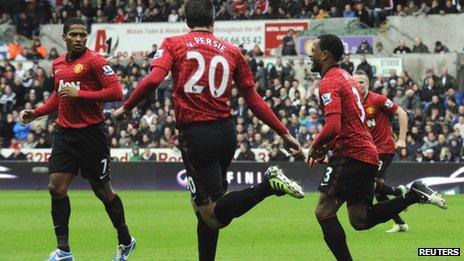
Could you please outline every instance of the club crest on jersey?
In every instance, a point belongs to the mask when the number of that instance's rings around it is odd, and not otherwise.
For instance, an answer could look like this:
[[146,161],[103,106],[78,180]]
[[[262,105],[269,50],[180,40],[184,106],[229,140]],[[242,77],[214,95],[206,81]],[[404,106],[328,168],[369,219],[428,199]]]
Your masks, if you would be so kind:
[[59,83],[59,85],[58,92],[62,90],[62,88],[66,87],[70,87],[75,89],[80,90],[80,83],[79,81],[75,82],[64,82],[64,80],[60,80]]
[[370,106],[366,108],[366,110],[367,114],[372,115],[374,114],[375,110],[373,107]]
[[112,69],[110,65],[105,65],[101,68],[103,69],[103,73],[108,76],[109,75],[113,75],[115,74],[113,69]]
[[74,73],[77,73],[75,74],[82,72],[84,68],[83,64],[79,63],[75,65],[74,68]]
[[389,99],[387,99],[385,103],[385,107],[389,108],[389,109],[393,107],[393,102]]
[[163,49],[158,49],[153,58],[153,60],[160,58],[163,54],[164,49],[163,51]]
[[331,97],[331,93],[326,93],[321,96],[323,104],[326,105],[330,104],[332,101]]

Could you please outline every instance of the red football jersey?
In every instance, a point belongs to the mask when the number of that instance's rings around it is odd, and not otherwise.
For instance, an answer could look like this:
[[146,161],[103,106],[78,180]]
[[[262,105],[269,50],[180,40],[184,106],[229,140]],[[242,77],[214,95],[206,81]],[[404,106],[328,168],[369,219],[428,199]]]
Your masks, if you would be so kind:
[[319,89],[319,93],[325,116],[335,113],[341,114],[341,131],[335,140],[335,147],[333,151],[333,156],[350,157],[374,165],[378,165],[379,163],[377,148],[374,144],[372,137],[364,124],[365,114],[361,101],[360,95],[361,91],[359,84],[351,76],[348,72],[338,67],[333,67],[326,72],[321,81]]
[[390,116],[396,113],[399,106],[386,97],[373,92],[369,92],[363,104],[366,115],[366,124],[373,138],[374,142],[377,147],[379,154],[387,154],[395,153],[395,144],[391,127]]
[[[86,49],[80,57],[72,61],[68,60],[67,55],[62,55],[53,61],[52,68],[52,72],[54,76],[54,90],[58,93],[61,87],[69,86],[81,90],[95,92],[111,86],[117,85],[121,88],[117,77],[105,58],[92,50]],[[101,103],[96,101],[80,98],[63,98],[58,100],[58,116],[57,125],[68,128],[83,128],[93,124],[99,123],[104,120],[103,112]]]
[[254,78],[246,60],[237,47],[215,37],[210,31],[193,31],[184,35],[166,38],[153,58],[152,67],[158,66],[172,72],[173,82],[173,93],[176,121],[181,124],[218,120],[231,117],[231,110],[228,104],[231,94],[231,85],[233,80],[241,88],[254,88]]

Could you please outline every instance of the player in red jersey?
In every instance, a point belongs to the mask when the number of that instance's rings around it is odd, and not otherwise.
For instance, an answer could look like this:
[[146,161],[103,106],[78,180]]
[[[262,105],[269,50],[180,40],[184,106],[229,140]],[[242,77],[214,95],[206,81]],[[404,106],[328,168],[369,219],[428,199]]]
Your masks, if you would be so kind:
[[[384,184],[386,171],[394,158],[396,149],[406,147],[406,138],[408,119],[407,113],[400,107],[385,96],[369,91],[369,79],[366,73],[362,71],[357,71],[353,76],[362,88],[363,105],[366,115],[365,122],[372,136],[379,153],[379,167],[376,178],[375,187],[375,198],[380,202],[388,200],[388,195],[400,196],[406,192],[406,187],[401,185],[396,188]],[[386,231],[390,233],[395,232],[405,232],[410,228],[399,215],[393,217],[395,224],[390,230]],[[390,119],[393,115],[398,115],[399,121],[399,135],[396,145],[393,136]]]
[[337,260],[352,260],[346,241],[346,235],[337,217],[338,210],[346,201],[351,225],[357,230],[365,230],[391,219],[410,205],[418,202],[433,204],[446,209],[446,203],[437,193],[426,186],[421,182],[415,182],[409,191],[403,197],[399,197],[373,205],[375,177],[379,163],[377,149],[367,128],[364,124],[365,114],[361,101],[361,90],[358,83],[344,70],[339,68],[338,64],[344,52],[343,44],[339,37],[328,34],[320,36],[314,41],[310,57],[313,63],[311,71],[321,73],[322,77],[319,89],[319,94],[325,117],[325,125],[310,147],[308,161],[310,165],[321,161],[326,155],[328,149],[332,150],[333,154],[329,160],[328,166],[319,186],[320,196],[315,213],[322,229],[325,241]]
[[118,246],[116,255],[113,260],[125,260],[135,247],[135,239],[131,237],[125,221],[123,205],[119,196],[114,192],[110,180],[110,172],[111,162],[108,130],[104,124],[104,118],[102,110],[102,103],[122,100],[123,94],[117,77],[105,58],[85,47],[87,38],[86,23],[79,18],[70,18],[63,25],[63,37],[67,47],[67,54],[62,55],[52,62],[52,72],[54,79],[54,91],[47,103],[35,110],[25,110],[20,113],[19,122],[26,124],[41,116],[58,112],[57,129],[54,138],[52,151],[49,161],[49,191],[51,195],[52,207],[51,211],[57,242],[57,249],[51,253],[49,260],[73,260],[68,241],[68,228],[70,213],[70,203],[67,192],[74,177],[80,172],[82,176],[88,180],[95,194],[104,204],[106,210],[118,234]]
[[267,170],[263,182],[244,190],[227,193],[227,171],[236,149],[236,134],[228,103],[231,96],[232,81],[234,81],[253,113],[272,128],[283,138],[285,147],[293,154],[302,156],[301,148],[297,140],[293,138],[264,101],[257,93],[254,87],[254,77],[244,57],[238,48],[213,36],[214,8],[210,0],[191,0],[186,3],[186,21],[191,31],[184,35],[166,38],[152,60],[152,71],[139,85],[125,104],[114,113],[119,118],[128,114],[135,105],[154,91],[171,70],[173,78],[173,94],[177,127],[180,132],[179,143],[188,178],[188,185],[192,198],[192,203],[198,219],[197,228],[199,259],[203,261],[214,260],[219,230],[227,225],[235,218],[244,214],[268,196],[288,194],[297,198],[302,198],[304,193],[301,187],[293,181],[287,178],[279,168],[271,167]]

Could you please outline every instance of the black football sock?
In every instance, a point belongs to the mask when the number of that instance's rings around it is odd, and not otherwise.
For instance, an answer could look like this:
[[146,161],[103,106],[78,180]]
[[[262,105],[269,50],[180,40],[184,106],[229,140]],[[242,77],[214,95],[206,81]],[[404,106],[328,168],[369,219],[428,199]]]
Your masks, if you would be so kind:
[[196,213],[198,221],[197,226],[198,249],[199,255],[199,261],[214,261],[215,257],[218,238],[219,234],[219,230],[211,228],[204,222],[199,213]]
[[131,237],[127,226],[125,221],[124,210],[122,202],[119,196],[117,194],[111,203],[105,204],[106,213],[107,212],[114,227],[117,231],[119,244],[122,244],[126,246],[131,243]]
[[[376,195],[376,198],[377,202],[383,202],[389,200],[388,196],[380,194]],[[401,225],[405,224],[404,220],[398,215],[396,215],[392,218],[396,224]]]
[[221,224],[226,226],[231,222],[233,218],[239,217],[251,209],[265,198],[273,194],[273,193],[268,182],[262,182],[262,183],[255,185],[243,190],[231,192],[225,195],[218,200],[214,209],[214,213],[216,218]]
[[69,219],[71,211],[70,205],[70,201],[68,196],[62,198],[57,198],[59,199],[53,198],[51,200],[51,213],[54,226],[55,233],[57,240],[57,246],[60,250],[68,252],[70,251],[69,242]]
[[380,223],[383,223],[391,219],[409,206],[419,202],[421,198],[420,194],[410,191],[405,194],[405,195],[401,197],[397,197],[388,201],[380,202],[370,207],[369,207],[367,215],[367,227],[370,228]]
[[387,195],[397,195],[394,188],[385,184],[385,183],[378,181],[376,181],[376,186],[375,193]]
[[321,226],[325,241],[331,251],[338,261],[352,260],[347,244],[346,239],[346,235],[343,228],[338,220],[337,216],[328,218],[319,221],[320,226]]

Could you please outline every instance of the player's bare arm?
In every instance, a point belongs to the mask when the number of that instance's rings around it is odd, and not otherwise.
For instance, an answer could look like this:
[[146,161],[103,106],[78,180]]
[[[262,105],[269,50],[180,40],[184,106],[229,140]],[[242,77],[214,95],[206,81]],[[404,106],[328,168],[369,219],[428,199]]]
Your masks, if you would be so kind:
[[406,135],[408,127],[408,116],[406,112],[400,107],[399,106],[396,112],[396,116],[397,114],[399,118],[399,135],[398,139],[396,143],[396,148],[398,149],[405,148],[406,146]]

